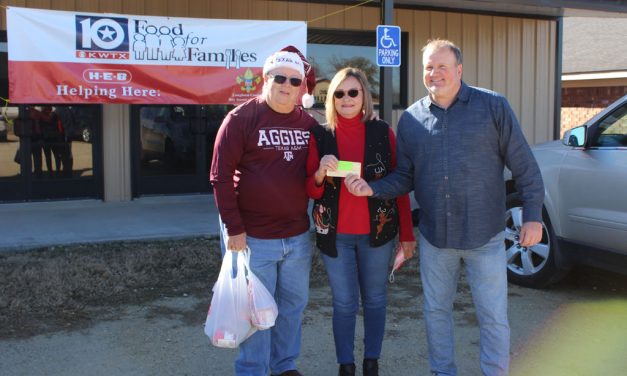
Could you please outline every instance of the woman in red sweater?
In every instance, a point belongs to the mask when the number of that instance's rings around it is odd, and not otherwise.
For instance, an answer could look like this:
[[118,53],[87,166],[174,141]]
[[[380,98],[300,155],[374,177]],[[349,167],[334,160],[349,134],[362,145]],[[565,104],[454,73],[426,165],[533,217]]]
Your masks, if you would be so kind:
[[387,280],[389,264],[397,233],[406,258],[412,256],[416,246],[411,220],[409,196],[405,195],[396,199],[388,200],[355,196],[349,193],[342,181],[343,177],[331,177],[327,173],[337,172],[339,162],[357,162],[361,164],[361,176],[368,181],[378,179],[390,173],[396,166],[395,136],[388,124],[379,120],[368,120],[373,118],[373,103],[366,76],[361,70],[349,67],[339,71],[331,81],[325,105],[327,123],[323,126],[314,126],[311,130],[307,168],[307,192],[315,201],[312,214],[316,228],[316,244],[322,253],[333,296],[333,330],[340,376],[355,374],[354,346],[356,319],[361,296],[364,315],[364,351],[363,376],[378,376],[378,365],[385,328]]

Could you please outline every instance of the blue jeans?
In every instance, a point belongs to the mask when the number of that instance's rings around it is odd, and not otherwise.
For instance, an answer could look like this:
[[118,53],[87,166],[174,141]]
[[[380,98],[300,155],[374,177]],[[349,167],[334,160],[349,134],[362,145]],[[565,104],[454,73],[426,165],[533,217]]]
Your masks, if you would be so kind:
[[278,307],[278,316],[273,327],[267,330],[258,331],[250,337],[239,346],[239,355],[235,361],[235,374],[239,376],[266,376],[270,370],[274,374],[279,374],[285,371],[298,368],[295,362],[300,353],[302,315],[308,301],[309,283],[309,274],[311,266],[312,248],[309,231],[299,235],[281,239],[260,239],[247,236],[247,243],[251,251],[250,256],[250,266],[252,271],[261,281],[274,297]]
[[336,247],[339,255],[335,258],[323,255],[323,259],[327,272],[332,292],[333,312],[333,331],[338,364],[354,363],[354,349],[356,318],[359,308],[360,292],[363,304],[364,318],[364,358],[378,359],[381,351],[385,327],[387,299],[387,276],[393,245],[391,241],[382,246],[376,248],[369,245],[369,235],[337,234]]
[[507,315],[507,289],[506,256],[503,233],[499,233],[483,246],[474,250],[444,249],[434,247],[420,234],[420,267],[424,296],[424,310],[431,372],[437,375],[457,375],[457,370],[454,359],[453,306],[462,260],[465,266],[466,278],[471,290],[480,329],[480,363],[483,374],[488,376],[507,375],[509,366],[510,332]]

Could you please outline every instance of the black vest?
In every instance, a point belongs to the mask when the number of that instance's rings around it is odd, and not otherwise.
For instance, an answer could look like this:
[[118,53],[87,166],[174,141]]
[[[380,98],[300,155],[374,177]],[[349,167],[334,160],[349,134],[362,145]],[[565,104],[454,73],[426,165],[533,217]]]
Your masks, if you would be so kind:
[[[326,177],[323,183],[325,187],[323,196],[319,199],[315,200],[312,212],[312,216],[316,229],[316,246],[325,254],[331,257],[337,257],[336,240],[340,186],[343,182],[341,177]],[[365,181],[377,180],[391,172],[391,153],[389,135],[389,126],[385,122],[378,120],[365,122],[365,141],[364,160],[362,164]],[[399,220],[396,199],[385,200],[373,198],[368,198],[368,203],[370,219],[370,246],[377,247],[383,245],[394,238],[398,231]],[[311,131],[316,140],[320,158],[325,155],[333,153],[340,161],[335,135],[326,128],[318,125],[313,127]]]

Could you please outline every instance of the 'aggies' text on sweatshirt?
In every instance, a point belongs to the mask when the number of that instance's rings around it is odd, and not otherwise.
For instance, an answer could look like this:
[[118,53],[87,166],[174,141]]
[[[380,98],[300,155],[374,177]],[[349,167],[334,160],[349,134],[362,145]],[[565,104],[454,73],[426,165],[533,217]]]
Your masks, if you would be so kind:
[[310,128],[318,122],[298,106],[290,114],[283,114],[273,111],[262,98],[254,98],[236,108],[227,115],[220,128],[216,137],[210,176],[210,180],[214,188],[214,196],[220,215],[229,235],[236,235],[244,232],[253,237],[264,239],[284,238],[300,234],[308,230],[309,222],[307,210],[308,198],[305,189],[306,165]]

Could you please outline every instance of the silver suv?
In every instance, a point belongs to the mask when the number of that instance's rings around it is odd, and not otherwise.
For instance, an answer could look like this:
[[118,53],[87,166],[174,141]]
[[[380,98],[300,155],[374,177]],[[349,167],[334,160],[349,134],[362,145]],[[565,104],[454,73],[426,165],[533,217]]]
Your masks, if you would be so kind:
[[562,140],[538,145],[532,148],[540,168],[545,186],[545,196],[543,212],[544,231],[542,240],[538,245],[528,248],[521,247],[517,241],[522,219],[520,200],[511,181],[507,182],[508,192],[506,224],[506,246],[508,258],[508,277],[511,282],[525,286],[539,288],[558,281],[575,264],[585,264],[627,274],[627,94],[581,126],[568,130]]

